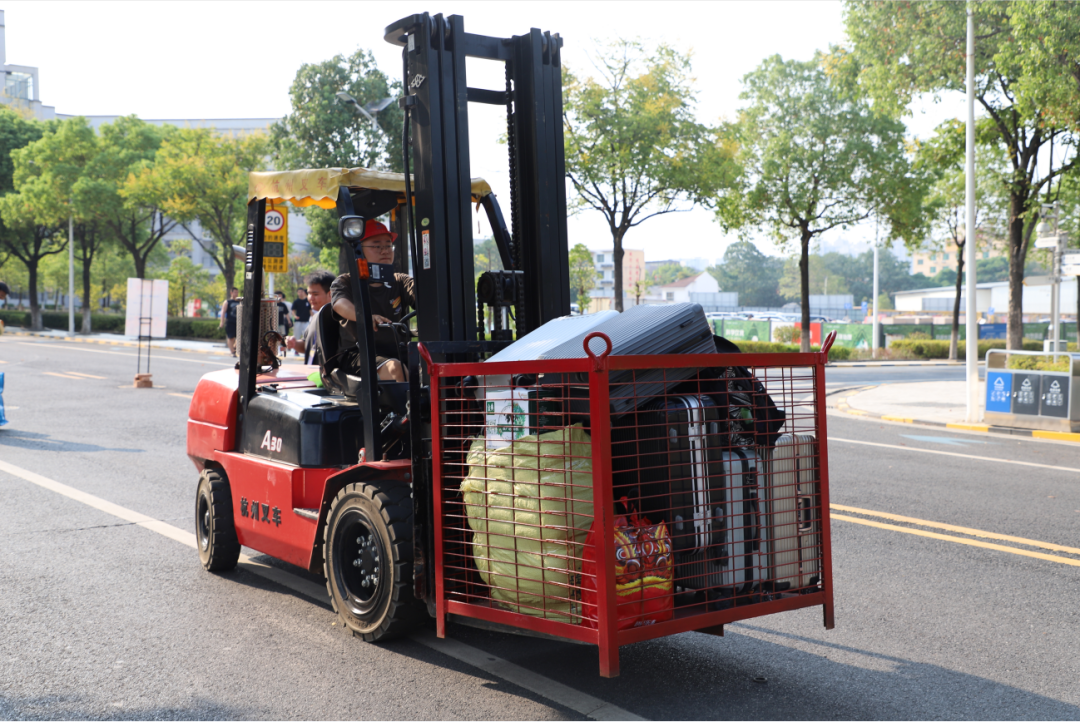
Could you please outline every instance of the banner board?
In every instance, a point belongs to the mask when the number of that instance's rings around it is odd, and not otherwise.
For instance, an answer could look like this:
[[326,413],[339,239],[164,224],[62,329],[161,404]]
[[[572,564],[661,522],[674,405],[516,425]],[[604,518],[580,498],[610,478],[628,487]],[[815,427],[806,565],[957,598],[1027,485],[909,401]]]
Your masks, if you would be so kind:
[[154,338],[166,338],[166,327],[168,308],[168,292],[169,282],[165,280],[156,280],[129,278],[127,287],[125,335],[131,337]]

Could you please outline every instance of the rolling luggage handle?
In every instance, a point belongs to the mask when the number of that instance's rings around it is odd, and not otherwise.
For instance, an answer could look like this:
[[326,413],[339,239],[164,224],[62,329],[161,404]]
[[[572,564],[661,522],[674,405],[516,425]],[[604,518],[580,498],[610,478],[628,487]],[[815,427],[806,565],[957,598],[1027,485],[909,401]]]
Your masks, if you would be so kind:
[[[593,371],[598,372],[602,370],[603,366],[602,362],[611,352],[613,347],[611,339],[605,333],[599,332],[592,332],[585,336],[583,340],[583,346],[586,354],[592,361]],[[594,353],[590,347],[590,341],[594,338],[600,338],[606,343],[606,349],[598,356]]]

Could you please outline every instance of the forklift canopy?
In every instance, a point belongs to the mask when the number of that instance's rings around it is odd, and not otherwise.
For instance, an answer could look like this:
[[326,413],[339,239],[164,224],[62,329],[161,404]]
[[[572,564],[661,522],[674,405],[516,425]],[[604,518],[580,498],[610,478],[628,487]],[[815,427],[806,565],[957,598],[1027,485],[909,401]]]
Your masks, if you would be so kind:
[[[362,189],[405,192],[405,177],[403,173],[377,171],[358,167],[348,168],[308,169],[288,171],[249,172],[248,202],[265,199],[277,202],[287,201],[298,207],[317,206],[327,209],[334,209],[338,195],[338,188],[342,186]],[[474,201],[478,201],[492,192],[488,183],[479,177],[471,180],[471,192]]]

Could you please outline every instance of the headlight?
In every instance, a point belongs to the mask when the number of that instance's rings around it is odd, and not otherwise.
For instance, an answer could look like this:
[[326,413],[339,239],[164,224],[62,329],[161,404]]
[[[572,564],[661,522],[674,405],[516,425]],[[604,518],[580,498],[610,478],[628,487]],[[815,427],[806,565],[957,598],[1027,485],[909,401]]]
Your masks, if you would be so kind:
[[362,239],[364,234],[366,221],[363,217],[357,216],[346,216],[339,219],[339,234],[344,240],[351,241],[357,241]]

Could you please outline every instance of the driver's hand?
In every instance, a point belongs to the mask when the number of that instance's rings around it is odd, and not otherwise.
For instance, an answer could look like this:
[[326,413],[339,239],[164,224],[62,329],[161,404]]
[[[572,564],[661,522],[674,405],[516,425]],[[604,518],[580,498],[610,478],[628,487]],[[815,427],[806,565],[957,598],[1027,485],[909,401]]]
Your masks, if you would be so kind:
[[380,315],[373,315],[373,328],[377,331],[380,324],[386,324],[388,325],[392,323],[390,319],[387,318]]
[[296,338],[292,336],[286,338],[285,346],[290,350],[296,350]]

